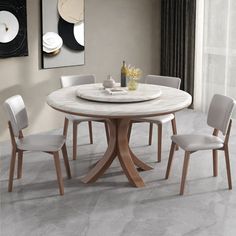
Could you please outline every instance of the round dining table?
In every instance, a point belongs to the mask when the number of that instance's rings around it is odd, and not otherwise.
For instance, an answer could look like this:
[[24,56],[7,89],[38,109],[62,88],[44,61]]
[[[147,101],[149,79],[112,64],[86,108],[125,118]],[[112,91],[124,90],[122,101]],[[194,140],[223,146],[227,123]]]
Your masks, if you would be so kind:
[[[47,98],[47,102],[49,106],[58,111],[74,115],[102,118],[106,119],[107,124],[109,128],[109,140],[108,147],[103,156],[89,172],[82,178],[82,182],[87,183],[92,183],[98,180],[110,166],[114,159],[118,158],[122,168],[130,183],[136,187],[141,187],[145,186],[143,179],[139,176],[139,171],[145,171],[150,170],[153,168],[140,160],[133,152],[129,146],[128,137],[128,132],[130,123],[133,119],[156,116],[174,113],[188,107],[192,101],[191,95],[184,91],[168,87],[155,85],[143,84],[139,84],[138,91],[128,91],[123,94],[110,94],[103,89],[101,84],[88,84],[60,89],[51,93]],[[137,101],[132,100],[132,97],[136,97],[137,94],[144,98]],[[155,89],[159,96],[150,96]],[[88,96],[84,97],[87,91]],[[118,95],[120,99],[117,99]]]

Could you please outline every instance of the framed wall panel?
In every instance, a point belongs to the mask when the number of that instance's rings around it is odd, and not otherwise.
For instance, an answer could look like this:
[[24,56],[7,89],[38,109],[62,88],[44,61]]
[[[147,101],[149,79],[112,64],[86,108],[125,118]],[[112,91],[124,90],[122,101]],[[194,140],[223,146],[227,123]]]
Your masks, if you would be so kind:
[[46,69],[48,68],[52,68],[68,66],[84,65],[85,58],[84,25],[84,0],[41,0],[42,29],[42,67]]
[[27,29],[26,6],[26,0],[0,0],[0,58],[14,57],[21,56],[28,56],[27,33]]

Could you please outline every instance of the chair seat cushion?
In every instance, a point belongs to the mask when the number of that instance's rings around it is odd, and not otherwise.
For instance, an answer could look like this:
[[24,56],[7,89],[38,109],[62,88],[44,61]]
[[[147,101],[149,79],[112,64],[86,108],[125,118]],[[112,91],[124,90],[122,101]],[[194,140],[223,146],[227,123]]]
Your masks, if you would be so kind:
[[186,135],[174,135],[171,137],[172,141],[178,145],[183,149],[186,151],[190,151],[191,152],[201,150],[205,150],[218,149],[223,147],[225,145],[224,144],[223,140],[218,137],[211,135],[202,135],[188,134]]
[[17,146],[20,150],[31,151],[38,151],[53,152],[58,151],[61,149],[65,142],[65,137],[61,135],[30,135],[18,140],[17,141]]
[[149,117],[137,119],[139,120],[137,121],[148,122],[159,124],[163,124],[168,122],[174,119],[174,115],[173,114],[170,114],[166,115],[159,116]]
[[71,121],[73,122],[74,121],[82,122],[87,121],[102,121],[105,119],[99,118],[90,117],[82,116],[70,115],[66,115],[66,118]]

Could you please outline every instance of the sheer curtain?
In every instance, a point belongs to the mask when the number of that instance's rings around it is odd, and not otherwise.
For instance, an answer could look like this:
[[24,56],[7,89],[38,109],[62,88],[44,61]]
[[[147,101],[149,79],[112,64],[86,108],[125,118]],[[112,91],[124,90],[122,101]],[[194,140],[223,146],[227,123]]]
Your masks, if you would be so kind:
[[[197,0],[197,9],[196,32],[196,46],[195,69],[195,95],[194,105],[195,109],[207,112],[212,96],[216,93],[230,96],[236,99],[236,22],[236,0]],[[236,113],[234,113],[234,118],[236,118]]]

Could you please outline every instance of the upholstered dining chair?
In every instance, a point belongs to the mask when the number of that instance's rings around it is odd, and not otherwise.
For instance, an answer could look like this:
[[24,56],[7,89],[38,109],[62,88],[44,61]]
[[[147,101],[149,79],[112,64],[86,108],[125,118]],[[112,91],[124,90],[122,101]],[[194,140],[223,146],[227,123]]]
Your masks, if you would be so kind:
[[[176,123],[175,114],[167,114],[169,115],[164,115],[160,116],[150,117],[139,119],[132,120],[129,131],[129,139],[132,127],[132,123],[146,122],[150,123],[149,130],[149,145],[152,145],[153,124],[156,124],[158,128],[158,132],[157,137],[158,135],[157,154],[157,162],[161,162],[162,139],[162,125],[166,123],[171,121],[173,134],[177,134],[177,130]],[[174,77],[161,76],[153,75],[147,75],[145,79],[145,83],[150,84],[165,86],[174,88],[179,89],[180,87],[181,82],[180,78]],[[178,146],[175,147],[178,149]]]
[[16,158],[17,153],[18,155],[18,160],[17,177],[19,180],[22,176],[23,156],[24,151],[38,151],[47,153],[53,155],[56,169],[58,185],[59,185],[59,191],[62,196],[64,193],[64,186],[61,171],[59,156],[59,151],[62,150],[64,161],[65,166],[68,178],[70,179],[71,177],[70,167],[68,159],[66,146],[65,141],[65,137],[62,135],[34,135],[24,136],[22,130],[28,127],[28,118],[26,108],[23,100],[20,95],[16,95],[9,98],[5,101],[4,105],[7,115],[10,134],[12,146],[12,155],[10,165],[9,178],[8,191],[12,193],[13,187],[13,182],[15,166]]
[[[89,134],[90,140],[90,144],[93,144],[93,142],[92,121],[101,122],[103,122],[105,126],[106,135],[107,141],[108,143],[109,137],[109,132],[107,124],[105,120],[100,118],[88,117],[79,116],[71,115],[66,115],[64,123],[64,129],[63,133],[66,138],[68,129],[69,121],[71,121],[73,125],[73,160],[76,160],[77,156],[77,137],[78,125],[83,122],[88,122]],[[62,88],[64,88],[72,86],[95,83],[95,76],[93,75],[69,75],[67,76],[61,76],[61,84]]]
[[[213,156],[213,175],[215,178],[218,174],[218,151],[224,151],[226,164],[228,183],[229,189],[232,189],[232,185],[229,154],[228,144],[232,122],[231,117],[235,102],[232,98],[217,94],[213,96],[209,109],[208,113],[207,124],[214,129],[213,133],[212,135],[204,134],[192,134],[174,135],[171,137],[172,141],[166,173],[165,179],[168,179],[170,172],[176,144],[180,147],[185,151],[184,164],[183,163],[182,177],[180,189],[180,195],[184,195],[184,191],[189,162],[190,154],[191,154],[200,150],[212,150]],[[225,137],[223,141],[218,135],[220,130]]]

